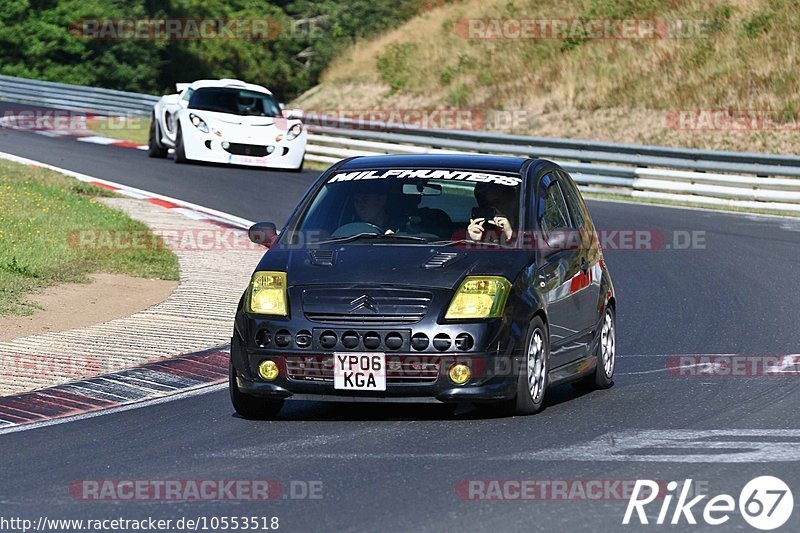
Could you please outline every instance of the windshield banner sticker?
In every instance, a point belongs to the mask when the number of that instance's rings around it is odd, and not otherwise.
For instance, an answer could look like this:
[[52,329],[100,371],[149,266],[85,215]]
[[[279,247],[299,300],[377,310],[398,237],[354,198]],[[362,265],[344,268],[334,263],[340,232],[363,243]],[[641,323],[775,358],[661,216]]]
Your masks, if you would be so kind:
[[437,179],[492,183],[514,187],[518,186],[521,182],[520,177],[469,171],[433,169],[389,169],[382,171],[373,170],[337,173],[329,179],[327,183],[343,182],[357,180],[372,180],[385,179],[393,177],[400,178]]

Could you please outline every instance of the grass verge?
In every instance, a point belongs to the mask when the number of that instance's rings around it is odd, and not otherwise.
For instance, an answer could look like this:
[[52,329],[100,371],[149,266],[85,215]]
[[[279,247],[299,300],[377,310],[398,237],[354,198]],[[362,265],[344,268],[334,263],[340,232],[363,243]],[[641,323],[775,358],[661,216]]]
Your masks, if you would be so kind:
[[322,172],[326,170],[331,167],[334,163],[326,163],[314,161],[309,161],[307,158],[304,163],[304,170],[313,170]]
[[95,132],[99,135],[121,140],[134,142],[141,145],[145,145],[148,143],[149,125],[150,127],[149,119],[130,117],[110,117],[106,118],[98,117],[91,120],[87,121],[87,128]]
[[74,237],[80,230],[102,230],[128,232],[149,232],[147,226],[122,212],[108,207],[99,202],[95,197],[114,196],[111,192],[67,177],[52,171],[0,160],[0,315],[24,315],[33,313],[34,307],[25,301],[25,295],[60,283],[88,281],[87,274],[98,272],[120,273],[137,277],[179,280],[179,264],[176,256],[166,248],[156,248],[124,252],[74,246]]

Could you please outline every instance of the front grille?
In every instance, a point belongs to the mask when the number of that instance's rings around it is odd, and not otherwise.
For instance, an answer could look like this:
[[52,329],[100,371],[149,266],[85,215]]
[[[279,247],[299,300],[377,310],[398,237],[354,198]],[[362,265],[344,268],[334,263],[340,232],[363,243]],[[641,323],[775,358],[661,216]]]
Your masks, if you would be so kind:
[[304,289],[302,300],[305,317],[313,321],[334,324],[378,324],[410,324],[420,321],[424,316],[431,301],[432,296],[429,291],[406,289],[382,288],[329,288],[319,289]]
[[318,322],[323,322],[333,324],[348,324],[352,323],[371,324],[411,324],[420,321],[423,317],[425,313],[417,313],[408,315],[394,314],[382,314],[378,315],[372,314],[361,314],[357,313],[349,314],[314,313],[306,313],[306,317],[310,320]]
[[229,153],[236,155],[260,157],[266,156],[270,151],[267,146],[256,145],[235,143],[229,143],[228,147],[224,149]]
[[[426,358],[415,356],[387,356],[386,361],[387,370],[386,374],[387,384],[423,384],[435,382],[438,378],[440,362],[437,358]],[[333,357],[329,355],[323,356],[289,356],[285,357],[288,378],[295,381],[320,382],[333,382]]]

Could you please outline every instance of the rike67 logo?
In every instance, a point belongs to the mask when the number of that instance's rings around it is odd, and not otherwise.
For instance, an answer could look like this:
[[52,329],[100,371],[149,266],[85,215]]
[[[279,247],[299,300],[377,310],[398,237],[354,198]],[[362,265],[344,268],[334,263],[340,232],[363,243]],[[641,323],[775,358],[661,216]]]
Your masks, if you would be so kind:
[[[659,508],[657,517],[653,523],[658,525],[669,524],[698,524],[696,514],[708,525],[717,526],[727,523],[737,510],[749,525],[760,530],[773,530],[785,524],[791,516],[794,504],[791,490],[781,479],[771,476],[761,476],[751,480],[742,488],[737,502],[732,495],[722,494],[712,497],[701,504],[709,495],[704,494],[695,496],[689,499],[692,492],[692,479],[686,479],[681,486],[675,480],[666,484],[666,493],[661,493],[662,484],[652,480],[636,480],[622,523],[626,525],[633,523],[648,524],[652,518],[652,512]],[[646,514],[646,507],[653,502],[653,507],[647,509],[651,514],[650,520]]]

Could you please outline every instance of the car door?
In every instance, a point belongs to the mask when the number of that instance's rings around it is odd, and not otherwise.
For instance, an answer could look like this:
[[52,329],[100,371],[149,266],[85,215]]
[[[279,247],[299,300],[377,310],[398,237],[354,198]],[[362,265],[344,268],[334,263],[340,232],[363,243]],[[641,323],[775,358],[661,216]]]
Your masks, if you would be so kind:
[[[577,236],[577,230],[570,214],[565,197],[556,172],[551,171],[542,177],[538,190],[537,207],[537,226],[541,233],[538,268],[535,280],[547,306],[550,331],[552,368],[566,364],[585,355],[585,334],[587,314],[584,296],[580,286],[582,276],[580,243],[574,240]],[[566,235],[566,240],[560,244],[556,244],[557,239]],[[571,238],[574,246],[566,246]]]
[[575,282],[575,288],[580,294],[581,306],[585,315],[582,320],[584,333],[583,338],[580,342],[585,343],[587,349],[600,318],[600,311],[598,307],[600,296],[600,285],[601,277],[599,244],[591,218],[576,185],[566,172],[559,171],[559,180],[573,224],[579,232],[581,240],[579,254],[580,258],[581,272]]
[[601,257],[599,240],[587,208],[581,197],[578,187],[567,172],[559,171],[559,179],[570,214],[581,235],[581,269],[585,277],[581,283],[582,296],[586,301],[586,326],[593,331],[600,319],[600,312],[597,305],[600,300],[600,276],[601,272],[600,263]]

